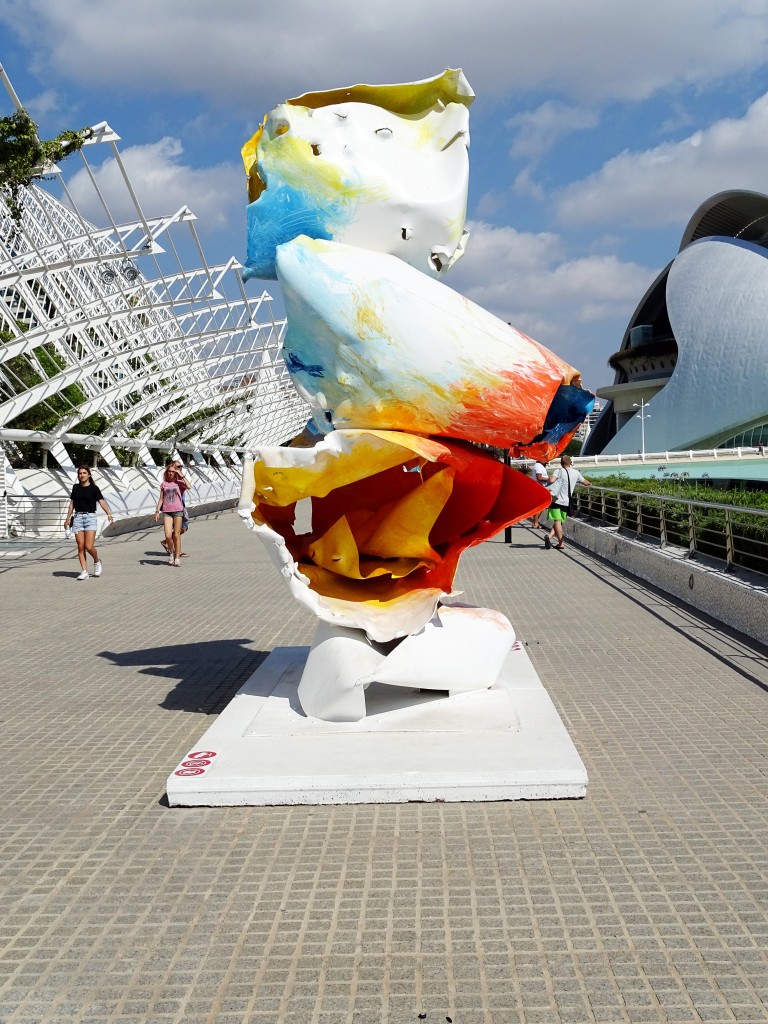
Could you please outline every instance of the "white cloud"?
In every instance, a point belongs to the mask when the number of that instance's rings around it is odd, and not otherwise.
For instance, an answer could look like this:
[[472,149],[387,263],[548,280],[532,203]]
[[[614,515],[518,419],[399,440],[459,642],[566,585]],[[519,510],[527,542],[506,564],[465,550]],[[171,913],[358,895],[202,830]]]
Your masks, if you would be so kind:
[[[202,168],[192,168],[182,162],[183,148],[178,138],[166,137],[153,144],[130,147],[120,153],[144,213],[148,217],[170,215],[186,204],[207,228],[223,228],[228,225],[235,210],[240,218],[246,202],[245,179],[241,167],[228,163]],[[95,170],[94,176],[115,218],[119,220],[134,221],[136,214],[115,160],[110,157]],[[68,182],[69,191],[83,214],[99,223],[103,220],[103,212],[85,170],[80,170]]]
[[498,227],[482,222],[469,222],[470,238],[465,255],[451,272],[448,284],[502,316],[514,310],[527,311],[567,307],[569,316],[579,320],[593,320],[596,308],[612,316],[629,301],[638,302],[655,272],[636,263],[620,261],[614,254],[595,254],[570,258],[563,238],[552,232],[526,233],[507,226]]
[[31,114],[33,118],[41,118],[51,113],[57,112],[60,108],[60,97],[56,90],[50,88],[27,100],[24,105],[27,111]]
[[466,254],[451,271],[446,283],[472,300],[550,348],[582,370],[589,385],[606,383],[605,359],[617,347],[629,318],[657,272],[636,263],[623,261],[611,253],[569,257],[562,239],[554,233],[522,233],[511,227],[495,227],[483,222],[469,224],[471,232]]
[[545,101],[536,110],[522,112],[508,119],[506,124],[516,130],[515,136],[510,155],[515,157],[537,158],[548,150],[563,136],[580,130],[596,127],[599,121],[597,114],[594,110],[572,106],[556,101]]
[[504,194],[497,189],[491,189],[482,195],[476,202],[475,207],[478,216],[485,218],[493,218],[503,207],[506,201]]
[[291,5],[232,0],[212,7],[210,0],[132,0],[73,0],[61,5],[45,0],[0,0],[0,18],[35,49],[39,69],[83,83],[113,86],[122,83],[134,90],[172,89],[213,96],[241,111],[269,106],[298,91],[366,80],[377,82],[427,77],[447,65],[463,67],[476,89],[500,95],[510,90],[554,89],[585,100],[640,99],[676,83],[702,84],[761,66],[768,56],[768,13],[762,0],[647,0],[642,4],[620,4],[613,0],[517,0],[485,0],[471,5],[462,0],[392,0],[385,6],[342,0],[322,5],[313,0],[292,0]]
[[630,223],[642,227],[677,223],[683,226],[701,202],[718,191],[737,189],[764,191],[768,190],[768,175],[766,171],[766,138],[768,134],[768,92],[751,105],[743,118],[721,120],[677,143],[666,143],[642,152],[624,152],[608,161],[594,174],[565,188],[556,199],[557,217],[564,224],[598,223]]
[[537,201],[542,201],[545,197],[545,191],[541,184],[533,178],[534,170],[532,166],[524,167],[516,176],[513,183],[513,192],[519,196],[531,198]]
[[[506,119],[517,132],[514,153],[533,162],[565,132],[592,126],[601,105],[639,100],[660,93],[666,113],[684,86],[710,90],[729,77],[746,85],[749,74],[768,65],[768,10],[763,0],[647,0],[639,5],[607,0],[482,0],[470,6],[463,0],[392,0],[385,6],[351,0],[293,0],[284,4],[233,0],[213,6],[209,0],[67,0],[0,0],[0,26],[29,46],[12,59],[33,62],[40,78],[80,104],[74,123],[103,118],[130,97],[146,138],[174,136],[151,145],[130,147],[122,154],[147,215],[171,213],[184,203],[211,226],[233,227],[219,246],[243,256],[245,187],[234,149],[249,133],[239,129],[233,146],[235,120],[256,123],[276,102],[304,91],[358,82],[402,81],[436,74],[445,66],[462,66],[484,104],[475,123],[503,147]],[[583,368],[602,335],[600,365],[617,344],[627,320],[654,273],[615,255],[617,245],[585,242],[568,250],[562,238],[552,233],[526,234],[478,223],[466,255],[447,280]],[[626,237],[627,223],[685,222],[701,199],[722,187],[764,188],[761,142],[766,136],[768,115],[755,104],[745,121],[722,122],[684,142],[615,158],[594,175],[555,195],[540,215],[559,210],[563,222],[599,224]],[[495,219],[516,195],[541,201],[549,182],[584,172],[565,167],[540,179],[534,163],[525,169],[495,166],[481,179],[485,193],[475,207],[485,220]],[[176,137],[197,141],[207,135],[231,161],[195,169]],[[124,216],[134,219],[113,164],[99,170],[99,182]],[[685,91],[672,111],[676,125],[685,124],[690,95]],[[610,146],[610,125],[603,125],[600,144]],[[72,186],[88,196],[84,180],[75,176]]]

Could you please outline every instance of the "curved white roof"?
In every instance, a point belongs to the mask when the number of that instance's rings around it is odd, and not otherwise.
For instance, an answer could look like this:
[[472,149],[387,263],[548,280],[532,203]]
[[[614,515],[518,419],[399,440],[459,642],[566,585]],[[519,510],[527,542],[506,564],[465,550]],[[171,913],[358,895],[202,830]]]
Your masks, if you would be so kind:
[[[55,169],[53,181],[23,190],[21,223],[16,223],[0,197],[0,439],[15,440],[31,421],[46,421],[44,444],[90,432],[88,418],[100,413],[98,436],[105,442],[137,448],[170,441],[186,449],[248,450],[258,445],[278,445],[295,435],[307,420],[306,406],[296,392],[279,353],[286,320],[273,316],[270,295],[247,296],[236,259],[211,267],[205,261],[191,211],[186,207],[162,217],[146,219],[125,172],[114,134],[106,123],[95,127],[93,138],[78,155],[86,168],[104,214],[97,225],[84,217],[67,191],[64,175],[76,158]],[[137,215],[128,224],[115,222],[86,160],[91,145],[109,146]],[[202,264],[188,267],[187,252]]]

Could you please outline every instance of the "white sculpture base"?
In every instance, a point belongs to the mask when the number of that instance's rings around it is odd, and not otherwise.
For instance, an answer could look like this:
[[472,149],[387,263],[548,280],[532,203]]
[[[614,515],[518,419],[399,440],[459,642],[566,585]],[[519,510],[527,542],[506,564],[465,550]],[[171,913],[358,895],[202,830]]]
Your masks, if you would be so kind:
[[585,767],[523,647],[515,642],[492,689],[452,695],[373,684],[366,691],[367,716],[359,722],[329,722],[304,716],[296,692],[309,648],[276,648],[267,658],[168,778],[167,793],[170,806],[202,806],[389,803],[416,801],[485,801],[527,799],[580,798],[586,794],[587,778]]

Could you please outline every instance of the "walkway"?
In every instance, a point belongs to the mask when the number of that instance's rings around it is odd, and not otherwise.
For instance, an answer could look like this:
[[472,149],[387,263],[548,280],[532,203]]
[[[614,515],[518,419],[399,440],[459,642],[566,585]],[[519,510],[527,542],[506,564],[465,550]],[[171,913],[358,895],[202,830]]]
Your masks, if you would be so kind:
[[469,600],[500,608],[512,619],[588,767],[590,782],[586,800],[557,802],[171,810],[163,802],[166,776],[273,645],[309,643],[314,620],[288,598],[260,545],[229,512],[192,525],[185,564],[178,570],[162,564],[157,532],[114,539],[101,546],[106,571],[101,579],[75,583],[76,561],[59,547],[40,560],[0,558],[3,654],[2,747],[4,768],[0,847],[0,1022],[11,1024],[414,1024],[466,1024],[768,1021],[767,796],[768,655],[576,550],[544,552],[531,530],[514,528],[512,549],[498,540],[468,553],[460,579]]

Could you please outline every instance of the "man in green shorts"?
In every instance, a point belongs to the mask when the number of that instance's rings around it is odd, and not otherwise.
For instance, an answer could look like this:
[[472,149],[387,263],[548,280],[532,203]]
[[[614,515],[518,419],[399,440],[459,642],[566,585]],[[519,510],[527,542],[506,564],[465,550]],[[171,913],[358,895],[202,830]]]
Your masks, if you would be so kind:
[[581,484],[587,486],[593,485],[578,470],[571,468],[572,460],[570,456],[563,455],[560,460],[560,467],[548,478],[552,500],[552,504],[548,512],[548,519],[552,524],[550,531],[545,537],[544,542],[546,550],[551,548],[553,539],[557,540],[556,549],[564,550],[563,535],[564,526],[575,487]]

